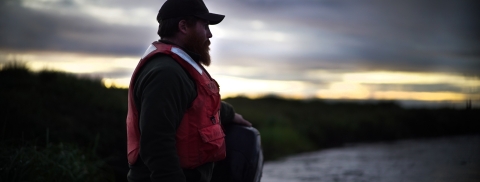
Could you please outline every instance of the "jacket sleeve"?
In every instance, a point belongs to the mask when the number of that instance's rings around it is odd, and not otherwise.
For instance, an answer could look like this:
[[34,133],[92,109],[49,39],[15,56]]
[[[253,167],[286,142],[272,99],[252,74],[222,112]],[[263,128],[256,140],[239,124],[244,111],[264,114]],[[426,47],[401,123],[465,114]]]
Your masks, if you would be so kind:
[[185,176],[179,162],[179,158],[176,151],[176,131],[185,112],[195,97],[196,92],[191,87],[191,81],[180,66],[173,62],[173,66],[150,67],[141,74],[135,85],[135,89],[140,107],[139,117],[139,124],[141,132],[140,151],[140,155],[143,161],[151,173],[150,177],[152,182],[163,181],[175,181],[181,182],[185,181]]
[[221,103],[220,118],[223,126],[224,125],[228,125],[233,123],[234,115],[235,115],[235,111],[233,107],[233,106],[228,103],[224,101],[222,101]]

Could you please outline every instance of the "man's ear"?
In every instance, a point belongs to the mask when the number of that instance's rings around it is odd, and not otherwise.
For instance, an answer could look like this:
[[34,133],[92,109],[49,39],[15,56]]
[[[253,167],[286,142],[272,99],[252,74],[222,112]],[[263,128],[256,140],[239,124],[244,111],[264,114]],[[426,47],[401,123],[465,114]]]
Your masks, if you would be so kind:
[[183,33],[184,34],[188,33],[187,32],[188,27],[186,23],[186,20],[181,20],[180,22],[179,20],[178,26],[179,32]]

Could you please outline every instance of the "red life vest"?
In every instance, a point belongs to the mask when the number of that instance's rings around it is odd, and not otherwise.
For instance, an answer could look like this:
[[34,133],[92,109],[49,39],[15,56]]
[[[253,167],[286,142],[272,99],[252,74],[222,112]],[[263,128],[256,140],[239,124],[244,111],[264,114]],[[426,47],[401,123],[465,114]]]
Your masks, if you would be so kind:
[[219,115],[221,98],[219,92],[219,87],[217,83],[202,66],[191,59],[184,51],[177,47],[159,42],[154,42],[147,50],[145,54],[138,64],[132,76],[128,93],[128,112],[126,121],[127,127],[127,155],[129,164],[134,164],[138,157],[140,149],[140,140],[139,119],[138,112],[135,105],[133,89],[135,79],[140,69],[153,55],[160,54],[165,54],[170,56],[175,60],[188,72],[195,82],[197,91],[197,96],[185,113],[179,127],[176,132],[176,146],[181,168],[191,169],[199,166],[207,162],[212,162],[224,159],[226,156],[225,141],[224,139],[225,135],[221,126]]

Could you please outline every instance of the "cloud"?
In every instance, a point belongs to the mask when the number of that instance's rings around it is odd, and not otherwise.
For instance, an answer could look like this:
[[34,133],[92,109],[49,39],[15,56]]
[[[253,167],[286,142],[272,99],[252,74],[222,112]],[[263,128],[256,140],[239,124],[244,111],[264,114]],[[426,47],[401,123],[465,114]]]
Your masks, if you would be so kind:
[[[79,52],[101,54],[134,55],[140,55],[152,40],[150,35],[155,36],[156,29],[152,26],[132,25],[113,23],[109,23],[99,18],[85,14],[80,5],[73,3],[77,1],[58,1],[57,3],[31,4],[18,2],[10,3],[3,3],[0,7],[0,22],[3,26],[0,30],[0,47],[4,49],[22,50]],[[23,1],[26,2],[37,2],[35,1]]]
[[112,68],[112,69],[107,71],[103,71],[92,73],[77,73],[77,75],[89,76],[97,78],[104,78],[115,79],[119,79],[131,76],[132,72],[132,70],[128,68],[123,68],[115,67],[117,68]]
[[418,92],[446,92],[461,93],[465,92],[465,88],[463,88],[457,85],[445,84],[363,84],[363,85],[368,87],[369,89],[377,91],[397,91]]
[[[214,64],[240,66],[259,67],[263,69],[274,69],[278,71],[256,76],[272,79],[286,79],[276,74],[291,71],[295,74],[307,71],[324,70],[343,72],[351,72],[379,70],[389,71],[444,72],[478,76],[480,68],[480,22],[476,0],[462,0],[458,1],[442,0],[432,2],[425,0],[386,1],[376,0],[351,1],[347,0],[205,0],[211,12],[225,14],[226,18],[222,23],[213,27],[212,51]],[[13,50],[36,51],[57,51],[140,56],[150,42],[157,39],[155,16],[163,1],[95,0],[48,0],[38,1],[28,0],[18,1],[8,0],[0,3],[0,48]],[[299,76],[291,76],[296,81]]]
[[[225,18],[225,26],[234,27],[228,24],[239,24],[234,31],[244,31],[243,36],[236,40],[230,40],[222,45],[230,57],[246,55],[262,56],[263,60],[273,64],[279,60],[290,59],[291,66],[297,68],[313,68],[336,69],[369,70],[416,71],[461,73],[472,75],[478,75],[479,65],[480,40],[477,32],[480,31],[479,20],[474,18],[478,14],[475,8],[476,2],[468,0],[460,1],[450,1],[444,0],[433,3],[426,1],[378,1],[374,0],[366,1],[265,1],[236,1],[232,6],[222,5],[227,7],[226,13],[234,14]],[[265,42],[255,41],[247,42],[248,38],[256,32],[263,31],[267,32],[274,30],[283,34],[289,41],[281,42]],[[249,20],[253,22],[261,22],[263,29],[259,29],[241,22]],[[228,45],[237,46],[242,49],[232,49]],[[233,16],[233,20],[228,21]]]

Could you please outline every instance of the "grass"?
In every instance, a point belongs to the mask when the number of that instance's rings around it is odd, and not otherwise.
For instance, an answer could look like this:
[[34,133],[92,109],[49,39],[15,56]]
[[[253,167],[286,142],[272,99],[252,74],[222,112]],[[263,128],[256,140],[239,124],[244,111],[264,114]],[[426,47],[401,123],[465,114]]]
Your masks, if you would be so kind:
[[105,162],[98,158],[94,152],[90,151],[84,151],[79,149],[77,145],[60,143],[55,145],[51,144],[44,147],[40,147],[33,145],[25,145],[18,147],[7,146],[3,145],[0,154],[0,181],[18,182],[25,181],[39,182],[48,181],[56,181],[60,182],[67,181],[75,182],[94,181],[114,181],[113,174],[109,169]]
[[391,101],[387,101],[375,103],[358,103],[346,102],[329,103],[319,100],[302,101],[298,100],[290,100],[273,97],[269,97],[257,99],[251,99],[242,97],[224,99],[235,107],[237,112],[242,113],[243,117],[252,122],[254,126],[260,131],[266,160],[271,160],[291,154],[331,147],[340,146],[346,143],[361,142],[388,141],[410,138],[431,137],[466,134],[480,133],[480,122],[479,109],[456,109],[452,108],[430,109],[405,109]]
[[[0,71],[0,100],[2,104],[0,111],[0,118],[2,130],[1,140],[10,143],[11,147],[22,148],[25,142],[35,142],[36,146],[46,146],[50,143],[54,144],[65,143],[76,146],[82,150],[96,146],[96,155],[111,167],[117,179],[124,179],[128,168],[125,157],[125,118],[127,106],[126,99],[126,89],[107,88],[98,80],[61,72],[44,70],[37,72],[32,72],[22,63],[15,62],[4,65]],[[46,131],[48,131],[48,139],[44,140]]]

